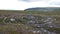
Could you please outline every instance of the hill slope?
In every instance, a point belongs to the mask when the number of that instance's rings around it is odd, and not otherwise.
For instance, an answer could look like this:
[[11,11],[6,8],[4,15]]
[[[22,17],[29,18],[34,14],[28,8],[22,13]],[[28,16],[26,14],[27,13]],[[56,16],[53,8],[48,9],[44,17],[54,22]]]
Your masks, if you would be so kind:
[[26,11],[60,11],[60,7],[36,7],[34,8],[30,8],[24,10]]

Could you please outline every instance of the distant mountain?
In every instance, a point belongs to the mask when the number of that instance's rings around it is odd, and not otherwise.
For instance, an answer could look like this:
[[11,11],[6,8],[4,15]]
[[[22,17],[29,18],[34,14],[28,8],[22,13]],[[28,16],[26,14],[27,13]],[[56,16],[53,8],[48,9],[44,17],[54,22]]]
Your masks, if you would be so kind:
[[24,10],[26,11],[60,11],[60,7],[38,7],[34,8],[30,8]]

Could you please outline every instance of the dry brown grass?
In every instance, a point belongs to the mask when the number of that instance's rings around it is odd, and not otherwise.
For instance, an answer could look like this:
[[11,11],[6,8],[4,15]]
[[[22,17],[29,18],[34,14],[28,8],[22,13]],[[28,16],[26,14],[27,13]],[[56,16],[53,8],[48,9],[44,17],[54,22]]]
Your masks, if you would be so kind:
[[0,25],[0,34],[4,34],[2,33],[7,34],[33,34],[33,32],[29,32],[29,29],[32,29],[32,27],[26,25],[20,24],[7,24],[3,25]]
[[49,12],[39,11],[29,11],[17,10],[0,10],[0,14],[4,15],[7,14],[13,14],[18,15],[25,14],[23,15],[28,14],[37,14],[48,15],[60,15],[60,11],[51,12],[47,11]]

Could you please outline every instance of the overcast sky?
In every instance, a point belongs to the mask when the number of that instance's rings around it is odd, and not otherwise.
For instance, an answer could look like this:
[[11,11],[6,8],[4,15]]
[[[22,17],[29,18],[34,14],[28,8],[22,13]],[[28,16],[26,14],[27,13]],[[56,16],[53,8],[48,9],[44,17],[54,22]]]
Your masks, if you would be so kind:
[[0,0],[0,9],[13,10],[23,10],[28,8],[37,7],[60,7],[60,0]]

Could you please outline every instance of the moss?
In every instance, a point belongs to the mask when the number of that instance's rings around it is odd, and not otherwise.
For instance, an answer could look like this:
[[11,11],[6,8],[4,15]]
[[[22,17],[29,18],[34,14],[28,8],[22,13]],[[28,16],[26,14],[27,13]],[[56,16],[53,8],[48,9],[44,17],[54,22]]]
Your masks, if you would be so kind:
[[52,27],[54,28],[52,28],[48,27],[44,29],[47,29],[49,31],[59,33],[60,34],[60,28],[56,28]]

